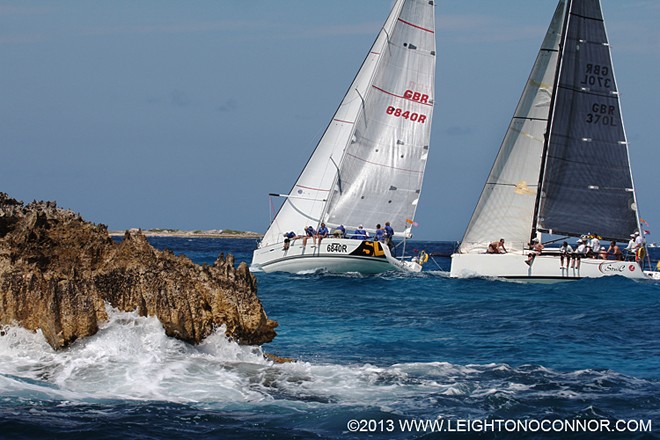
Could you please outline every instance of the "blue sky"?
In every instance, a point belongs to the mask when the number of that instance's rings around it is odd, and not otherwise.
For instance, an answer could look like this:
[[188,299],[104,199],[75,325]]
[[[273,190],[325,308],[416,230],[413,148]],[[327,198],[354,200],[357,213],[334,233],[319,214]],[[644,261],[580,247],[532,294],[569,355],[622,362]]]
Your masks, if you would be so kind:
[[[0,190],[23,201],[52,200],[94,222],[107,224],[110,229],[141,228],[215,229],[228,228],[264,232],[269,222],[268,192],[288,192],[344,94],[389,11],[391,0],[212,0],[37,1],[0,1],[0,147],[3,153],[0,168]],[[438,0],[436,9],[438,57],[435,112],[430,156],[418,213],[416,238],[435,240],[460,240],[481,190],[556,5],[556,0]],[[602,0],[611,43],[641,214],[652,226],[651,242],[660,232],[659,176],[660,151],[658,147],[660,54],[660,0]]]

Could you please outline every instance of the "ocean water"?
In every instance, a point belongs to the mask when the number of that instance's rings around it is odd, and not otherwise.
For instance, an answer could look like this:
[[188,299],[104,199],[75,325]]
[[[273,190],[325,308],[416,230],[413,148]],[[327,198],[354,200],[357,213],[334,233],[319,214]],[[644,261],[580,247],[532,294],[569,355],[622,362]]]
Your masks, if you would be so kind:
[[[456,280],[448,278],[449,258],[434,255],[419,275],[391,273],[374,276],[313,274],[303,275],[257,273],[258,293],[270,318],[280,323],[276,340],[261,347],[240,346],[225,338],[221,330],[196,347],[165,337],[158,320],[110,310],[110,319],[95,336],[76,342],[72,347],[55,353],[40,334],[5,326],[0,337],[0,438],[137,439],[185,438],[228,439],[601,438],[611,439],[660,438],[660,282],[635,282],[615,277],[549,285],[540,285],[480,279]],[[197,263],[212,263],[220,252],[232,252],[238,261],[250,261],[254,240],[152,238],[154,246],[185,254]],[[415,242],[411,247],[442,255],[450,253],[454,244]],[[280,365],[264,359],[263,352],[292,358],[297,361]]]

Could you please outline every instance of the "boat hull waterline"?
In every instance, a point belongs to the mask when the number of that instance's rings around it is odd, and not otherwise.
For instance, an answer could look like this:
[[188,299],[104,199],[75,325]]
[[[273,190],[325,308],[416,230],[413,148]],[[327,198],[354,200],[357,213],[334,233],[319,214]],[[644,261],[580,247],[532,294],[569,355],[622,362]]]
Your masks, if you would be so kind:
[[531,265],[526,265],[527,255],[510,253],[506,254],[453,254],[452,259],[450,277],[457,278],[464,278],[475,277],[516,279],[534,281],[561,281],[576,280],[584,278],[596,278],[608,276],[621,276],[634,279],[649,279],[652,277],[645,273],[637,262],[629,261],[606,260],[590,258],[582,258],[579,267],[572,267],[564,261],[563,269],[559,255],[540,255],[535,258]]
[[254,250],[251,269],[266,272],[282,272],[297,273],[323,270],[332,273],[349,273],[376,274],[391,270],[397,270],[413,272],[420,272],[423,266],[413,261],[403,261],[395,259],[391,254],[388,248],[380,243],[369,240],[362,240],[335,238],[324,238],[319,246],[314,245],[311,238],[303,248],[302,239],[296,240],[286,251],[282,242]]

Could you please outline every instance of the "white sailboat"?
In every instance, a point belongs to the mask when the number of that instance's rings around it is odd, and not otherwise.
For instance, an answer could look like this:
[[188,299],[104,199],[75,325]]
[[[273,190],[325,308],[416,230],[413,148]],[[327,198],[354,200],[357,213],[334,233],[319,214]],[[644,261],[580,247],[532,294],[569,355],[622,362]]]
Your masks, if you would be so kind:
[[[640,224],[618,91],[612,66],[611,53],[599,0],[560,0],[514,115],[457,253],[453,254],[450,277],[482,276],[532,280],[557,280],[616,275],[641,279],[648,277],[638,262],[583,258],[579,265],[562,264],[557,249],[549,249],[548,244],[580,237],[588,233],[597,234],[607,241],[628,242],[631,233],[638,231],[643,234]],[[527,265],[530,244],[535,239],[544,242],[547,247]],[[507,253],[487,254],[488,244],[503,238]]]
[[312,226],[315,230],[323,221],[331,230],[343,224],[348,234],[363,224],[373,237],[376,224],[391,223],[397,237],[405,239],[411,237],[411,229],[421,190],[429,149],[434,93],[436,54],[434,0],[397,0],[378,36],[330,123],[291,191],[283,196],[285,200],[254,253],[251,267],[255,270],[297,272],[321,269],[331,272],[377,273],[392,269],[420,271],[422,266],[417,262],[394,258],[388,247],[378,242],[331,236],[322,240],[320,246],[314,246],[311,238],[305,247],[302,239],[295,240],[287,250],[284,245],[284,234],[292,230],[301,236],[305,227]]

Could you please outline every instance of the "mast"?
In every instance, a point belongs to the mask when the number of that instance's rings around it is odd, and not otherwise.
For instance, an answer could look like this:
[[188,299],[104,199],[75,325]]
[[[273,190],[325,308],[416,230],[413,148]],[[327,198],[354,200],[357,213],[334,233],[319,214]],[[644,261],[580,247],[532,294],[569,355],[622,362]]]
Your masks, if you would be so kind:
[[429,150],[432,115],[434,105],[435,67],[436,62],[434,2],[427,0],[397,0],[373,50],[374,67],[360,89],[355,91],[351,103],[356,107],[351,127],[340,154],[339,164],[333,164],[335,174],[321,218],[329,225],[343,225],[348,228],[354,228],[363,223],[370,231],[378,223],[391,222],[399,237],[409,235],[408,220],[414,217],[420,194]]
[[[363,61],[352,82],[308,160],[265,233],[259,245],[264,246],[282,241],[282,233],[293,230],[300,233],[307,226],[322,221],[321,214],[325,211],[338,171],[333,158],[340,158],[346,146],[350,141],[356,116],[360,109],[358,90],[364,90],[371,79],[380,58],[379,54],[384,38],[383,32],[380,32]],[[390,14],[388,22],[394,20]]]
[[[380,51],[384,50],[389,43],[392,30],[395,23],[393,18],[399,16],[405,0],[396,0],[385,23],[383,25],[379,34],[373,44],[370,52],[368,56],[374,54],[380,40],[385,36],[384,42],[380,46]],[[341,182],[341,171],[346,155],[347,149],[343,148],[339,163],[336,163],[330,158],[336,169],[336,175],[331,187],[339,190],[333,197],[332,192],[327,199],[319,219],[320,222],[326,222],[330,223],[326,217],[328,214],[328,208],[331,204],[331,198],[341,196],[342,191]],[[366,92],[364,97],[356,87],[355,91],[362,103],[355,118],[356,122],[360,118],[366,108],[364,104],[368,94],[372,92],[370,87],[364,92]],[[374,68],[369,79],[368,84],[372,84],[379,67],[382,57],[378,56],[376,59]],[[347,139],[348,144],[354,136],[356,126],[354,123]]]
[[543,154],[559,55],[559,50],[565,18],[566,2],[562,0],[558,2],[512,117],[461,242],[459,253],[483,253],[494,239],[503,238],[507,241],[507,249],[513,251],[523,251],[529,242],[530,229],[534,221],[535,205],[538,192],[538,180],[541,169],[541,158]]
[[638,214],[636,209],[627,138],[625,133],[610,44],[605,28],[600,0],[571,0],[567,10],[558,74],[553,96],[553,106],[544,146],[542,174],[540,171],[540,191],[537,196],[532,233],[547,232],[574,237],[591,231],[608,240],[626,241],[630,233],[639,228]]
[[547,162],[547,156],[556,108],[556,102],[557,90],[560,80],[564,49],[568,34],[567,30],[573,3],[573,0],[567,0],[567,4],[565,8],[564,19],[562,29],[562,33],[559,45],[559,52],[554,81],[551,98],[550,109],[546,132],[544,136],[544,143],[537,189],[536,199],[534,208],[533,219],[533,223],[530,232],[530,244],[537,234],[538,216],[541,198],[542,194],[544,190],[543,185]]

